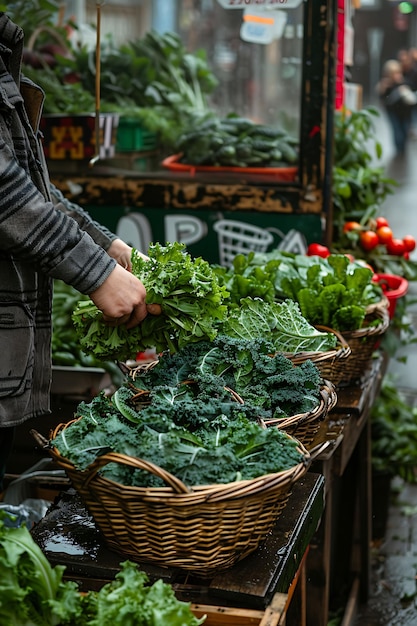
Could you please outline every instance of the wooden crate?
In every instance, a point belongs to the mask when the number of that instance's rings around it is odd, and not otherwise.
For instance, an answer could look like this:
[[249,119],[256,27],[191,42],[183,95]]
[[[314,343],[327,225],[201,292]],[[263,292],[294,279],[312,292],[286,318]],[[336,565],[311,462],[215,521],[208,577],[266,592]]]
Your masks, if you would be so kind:
[[196,617],[208,616],[203,626],[284,626],[288,599],[286,594],[280,593],[276,593],[271,602],[264,610],[257,610],[242,608],[236,608],[192,603],[191,608]]

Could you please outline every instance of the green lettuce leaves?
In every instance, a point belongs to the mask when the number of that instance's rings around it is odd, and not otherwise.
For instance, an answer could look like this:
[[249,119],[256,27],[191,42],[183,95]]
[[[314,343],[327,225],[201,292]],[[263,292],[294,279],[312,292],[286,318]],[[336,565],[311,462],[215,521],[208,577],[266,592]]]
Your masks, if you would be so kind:
[[52,567],[26,526],[14,527],[7,514],[3,514],[4,520],[0,518],[0,622],[2,626],[122,626],[133,624],[145,626],[198,626],[205,621],[205,617],[198,619],[191,611],[190,604],[177,599],[171,586],[159,579],[150,585],[148,576],[134,563],[126,560],[120,564],[121,569],[113,581],[106,584],[98,591],[91,591],[84,595],[80,594],[77,583],[63,580],[65,567],[59,565]]
[[217,333],[216,322],[224,318],[227,309],[223,302],[228,295],[226,288],[220,285],[214,271],[208,263],[200,257],[193,259],[185,250],[185,245],[174,241],[163,246],[157,243],[151,244],[148,250],[149,261],[145,261],[134,249],[132,256],[132,271],[143,283],[147,291],[146,304],[160,304],[162,311],[161,315],[148,315],[139,326],[129,330],[124,326],[110,327],[103,322],[102,313],[91,300],[79,302],[72,317],[82,350],[102,360],[125,360],[134,359],[137,353],[153,347],[158,352],[170,351],[174,352],[190,343],[214,339]]

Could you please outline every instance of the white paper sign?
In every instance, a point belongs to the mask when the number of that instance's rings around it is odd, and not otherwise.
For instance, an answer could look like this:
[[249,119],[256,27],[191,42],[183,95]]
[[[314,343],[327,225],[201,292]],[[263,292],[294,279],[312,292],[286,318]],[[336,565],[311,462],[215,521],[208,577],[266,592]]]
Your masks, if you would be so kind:
[[267,11],[263,9],[245,9],[240,34],[242,40],[251,43],[268,44],[282,36],[285,25],[287,21],[287,13],[284,11]]

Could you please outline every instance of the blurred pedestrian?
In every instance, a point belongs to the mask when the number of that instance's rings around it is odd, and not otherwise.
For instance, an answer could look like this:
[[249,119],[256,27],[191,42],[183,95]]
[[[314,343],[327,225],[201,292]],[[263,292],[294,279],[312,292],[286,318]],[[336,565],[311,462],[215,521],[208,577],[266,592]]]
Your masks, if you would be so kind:
[[400,62],[393,59],[387,61],[384,65],[381,79],[376,86],[377,93],[385,110],[390,123],[396,153],[400,156],[404,155],[411,126],[413,107],[417,104],[417,99],[416,95],[405,79],[402,70]]

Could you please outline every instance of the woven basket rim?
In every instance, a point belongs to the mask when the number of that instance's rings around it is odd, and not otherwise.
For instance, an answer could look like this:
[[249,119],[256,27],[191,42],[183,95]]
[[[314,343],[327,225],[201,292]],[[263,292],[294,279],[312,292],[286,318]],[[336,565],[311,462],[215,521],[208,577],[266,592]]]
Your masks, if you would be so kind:
[[273,418],[262,422],[267,426],[276,426],[284,430],[291,427],[292,428],[306,422],[313,421],[317,419],[324,419],[329,411],[337,404],[337,395],[335,386],[331,381],[323,379],[323,383],[320,389],[320,401],[318,405],[308,412],[297,414],[284,418]]
[[[309,451],[298,439],[286,433],[287,437],[297,443],[297,448],[304,458],[299,463],[279,472],[261,475],[259,477],[226,483],[219,483],[187,487],[182,481],[159,466],[149,461],[114,452],[110,452],[98,457],[83,471],[77,469],[74,464],[54,447],[51,442],[60,432],[83,417],[78,417],[66,423],[58,424],[50,433],[49,441],[32,428],[31,434],[49,455],[65,470],[75,474],[81,479],[85,488],[96,477],[114,487],[120,492],[128,492],[136,496],[154,500],[161,498],[166,502],[168,496],[170,502],[174,502],[188,504],[206,502],[217,502],[227,499],[238,498],[272,490],[291,484],[294,480],[307,471],[312,461]],[[168,482],[167,486],[157,487],[126,486],[99,475],[99,470],[110,462],[116,462],[141,469],[154,470],[159,477]]]
[[389,310],[383,306],[377,307],[368,313],[369,315],[373,315],[380,320],[379,324],[371,326],[366,326],[359,329],[355,329],[347,331],[344,331],[344,335],[348,342],[352,339],[383,334],[387,329],[390,323]]
[[389,300],[386,295],[383,295],[381,299],[378,302],[370,304],[366,307],[366,313],[369,314],[373,313],[375,310],[382,309],[388,309],[389,307]]
[[348,357],[351,353],[351,349],[347,341],[341,332],[337,330],[324,325],[315,325],[315,329],[325,332],[334,334],[336,336],[338,343],[335,348],[325,351],[306,351],[295,353],[283,353],[286,357],[291,359],[294,364],[298,364],[307,360],[311,360],[316,363],[328,360],[343,359]]

